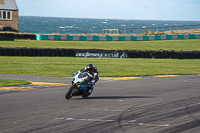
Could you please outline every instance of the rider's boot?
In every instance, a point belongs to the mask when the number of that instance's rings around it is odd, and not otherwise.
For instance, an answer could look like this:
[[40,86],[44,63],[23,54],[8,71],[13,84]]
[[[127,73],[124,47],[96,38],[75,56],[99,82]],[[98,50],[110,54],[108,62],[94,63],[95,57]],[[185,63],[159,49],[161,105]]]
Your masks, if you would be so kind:
[[88,93],[91,94],[93,90],[94,86],[93,88],[94,85],[90,82],[88,84]]
[[88,93],[91,94],[94,88],[92,84],[88,89]]

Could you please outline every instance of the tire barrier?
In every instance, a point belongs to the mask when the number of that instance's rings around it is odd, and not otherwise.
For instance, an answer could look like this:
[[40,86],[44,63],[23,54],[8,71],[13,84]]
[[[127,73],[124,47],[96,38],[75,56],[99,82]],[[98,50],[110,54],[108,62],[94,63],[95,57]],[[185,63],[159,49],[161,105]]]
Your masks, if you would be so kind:
[[200,51],[182,51],[178,52],[172,51],[126,51],[128,55],[128,58],[145,58],[160,59],[200,59]]
[[0,47],[0,56],[50,56],[48,57],[52,56],[53,58],[53,56],[70,57],[74,57],[75,55],[74,50],[70,49],[49,49],[41,48],[43,49],[31,48],[4,48]]
[[98,36],[88,36],[70,35],[47,35],[37,34],[36,36],[36,40],[57,40],[74,41],[143,41],[160,40],[170,40],[187,39],[200,39],[200,34],[198,33],[196,34],[182,34],[164,35],[158,35],[140,36],[104,36],[106,35]]
[[14,39],[25,39],[32,40],[36,40],[36,35],[34,34],[25,34],[11,33],[0,33],[0,41],[14,41]]
[[36,35],[34,34],[14,34],[14,39],[25,39],[32,40],[36,40]]
[[184,51],[176,52],[172,50],[170,51],[161,50],[159,51],[137,51],[123,50],[125,51],[119,50],[98,50],[86,49],[82,50],[78,49],[58,49],[38,48],[8,48],[0,47],[0,56],[47,56],[52,57],[56,56],[61,57],[91,57],[96,58],[94,57],[103,58],[144,58],[161,59],[165,59],[169,58],[174,59],[200,59],[200,51]]
[[14,41],[14,34],[12,33],[0,33],[0,41]]

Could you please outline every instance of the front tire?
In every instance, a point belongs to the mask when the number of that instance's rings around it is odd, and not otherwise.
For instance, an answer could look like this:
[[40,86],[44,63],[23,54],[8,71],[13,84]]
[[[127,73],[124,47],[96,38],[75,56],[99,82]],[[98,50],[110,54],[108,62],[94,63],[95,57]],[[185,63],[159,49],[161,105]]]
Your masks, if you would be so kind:
[[71,98],[73,95],[73,91],[74,87],[72,86],[71,86],[65,96],[65,97],[67,100]]

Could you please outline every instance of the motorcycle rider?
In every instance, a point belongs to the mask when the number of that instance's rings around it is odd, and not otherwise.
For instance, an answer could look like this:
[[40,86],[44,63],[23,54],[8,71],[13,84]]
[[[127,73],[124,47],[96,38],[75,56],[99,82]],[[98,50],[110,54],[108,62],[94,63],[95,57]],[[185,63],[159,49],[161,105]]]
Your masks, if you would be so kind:
[[79,71],[86,72],[87,72],[87,73],[91,80],[90,81],[89,83],[88,81],[89,90],[89,92],[90,94],[93,88],[94,85],[95,87],[95,83],[99,80],[98,71],[97,67],[93,66],[93,64],[86,64],[88,65]]

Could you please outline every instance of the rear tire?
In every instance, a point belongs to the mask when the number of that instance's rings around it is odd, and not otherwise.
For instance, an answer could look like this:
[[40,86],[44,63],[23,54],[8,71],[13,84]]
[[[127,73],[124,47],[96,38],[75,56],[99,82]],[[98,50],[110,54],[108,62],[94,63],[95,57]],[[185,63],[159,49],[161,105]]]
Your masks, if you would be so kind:
[[72,86],[71,86],[65,96],[65,97],[67,100],[71,98],[73,95],[73,91],[74,87]]
[[87,92],[81,96],[84,98],[89,98],[87,97],[91,94],[88,94]]
[[93,86],[90,93],[88,92],[84,92],[86,93],[81,96],[84,98],[88,98],[91,93],[92,93],[93,90]]

